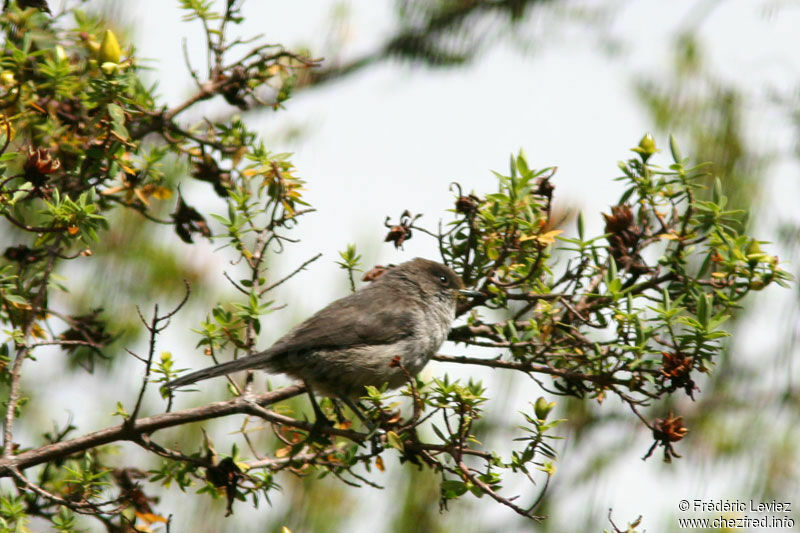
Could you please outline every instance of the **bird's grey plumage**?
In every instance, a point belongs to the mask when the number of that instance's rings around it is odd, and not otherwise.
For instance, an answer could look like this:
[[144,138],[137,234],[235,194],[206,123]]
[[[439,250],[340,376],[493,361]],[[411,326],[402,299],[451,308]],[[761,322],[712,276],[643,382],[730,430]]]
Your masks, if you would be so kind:
[[265,351],[182,376],[167,385],[170,389],[212,377],[248,369],[261,369],[271,373],[282,373],[303,380],[315,391],[326,395],[356,398],[364,394],[364,386],[388,384],[392,389],[400,386],[407,380],[401,369],[389,364],[396,356],[400,357],[404,367],[413,375],[419,372],[444,341],[454,318],[458,291],[463,288],[463,283],[457,274],[447,266],[420,257],[389,269],[376,280],[353,294],[333,302],[291,330]]

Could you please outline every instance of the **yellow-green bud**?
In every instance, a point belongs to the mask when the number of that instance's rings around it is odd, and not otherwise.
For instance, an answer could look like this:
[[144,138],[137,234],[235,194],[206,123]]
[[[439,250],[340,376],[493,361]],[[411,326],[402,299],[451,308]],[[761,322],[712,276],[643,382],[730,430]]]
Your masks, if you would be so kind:
[[64,63],[68,60],[67,55],[64,49],[61,45],[56,45],[54,49],[54,53],[56,61],[60,63]]
[[119,64],[112,62],[104,62],[99,68],[108,76],[113,75],[117,70]]
[[534,405],[534,409],[536,416],[540,421],[546,419],[549,414],[556,405],[556,402],[549,402],[543,397],[539,397],[536,401]]
[[16,80],[13,72],[7,70],[0,73],[0,82],[3,86],[8,87],[14,85]]
[[753,239],[749,242],[745,251],[748,262],[754,268],[760,261],[765,260],[769,257],[767,254],[763,253],[757,240]]
[[762,254],[762,251],[759,244],[757,240],[751,239],[747,247],[746,251],[746,255]]
[[101,45],[97,41],[93,39],[89,39],[86,43],[91,53],[92,57],[96,57],[99,56],[100,50]]
[[119,63],[122,52],[117,38],[111,30],[106,30],[98,52],[98,60],[101,64],[110,63]]
[[631,150],[641,155],[642,161],[647,161],[647,159],[655,153],[659,151],[656,146],[655,140],[651,134],[647,132],[642,138],[637,146]]
[[650,133],[646,133],[642,138],[639,143],[640,148],[647,153],[652,154],[656,152],[656,146],[655,141],[653,137]]

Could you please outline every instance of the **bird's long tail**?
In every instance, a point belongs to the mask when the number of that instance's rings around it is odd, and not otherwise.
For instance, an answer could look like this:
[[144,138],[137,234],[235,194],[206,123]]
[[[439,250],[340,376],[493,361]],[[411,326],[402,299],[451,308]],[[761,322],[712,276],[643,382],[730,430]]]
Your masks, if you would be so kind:
[[226,362],[190,373],[180,377],[165,384],[166,389],[173,389],[217,376],[229,374],[239,371],[258,368],[264,368],[266,361],[271,354],[267,351],[262,353]]

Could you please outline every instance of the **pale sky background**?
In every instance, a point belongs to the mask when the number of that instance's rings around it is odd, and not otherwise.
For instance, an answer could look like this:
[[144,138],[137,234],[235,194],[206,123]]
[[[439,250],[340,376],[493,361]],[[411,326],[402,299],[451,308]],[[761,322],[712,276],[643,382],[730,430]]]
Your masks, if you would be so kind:
[[[432,228],[452,205],[451,180],[481,195],[496,188],[490,170],[507,171],[509,153],[524,149],[533,167],[557,166],[555,202],[582,209],[590,229],[601,231],[600,211],[615,203],[619,193],[617,161],[631,156],[629,150],[653,125],[633,94],[632,75],[668,75],[672,38],[697,2],[646,0],[625,2],[565,2],[544,10],[466,68],[435,70],[390,61],[320,88],[302,91],[287,102],[285,111],[260,113],[249,117],[250,124],[261,130],[271,151],[294,151],[293,161],[308,187],[306,198],[318,211],[301,222],[302,244],[288,250],[275,272],[287,272],[319,250],[325,254],[310,270],[285,285],[278,297],[291,301],[293,317],[302,318],[347,291],[343,276],[333,263],[347,243],[357,242],[368,263],[401,262],[416,256],[437,257],[434,242],[417,233],[401,251],[383,243],[385,216],[397,217],[405,208],[425,215],[421,221]],[[746,118],[753,140],[766,151],[780,154],[768,173],[770,184],[761,203],[759,228],[768,236],[779,216],[797,217],[798,164],[790,154],[797,136],[782,108],[769,102],[771,90],[790,96],[800,74],[800,9],[797,2],[722,1],[703,23],[699,36],[716,73],[745,90],[750,99]],[[743,472],[734,464],[728,472],[708,471],[690,457],[663,466],[658,452],[647,463],[639,460],[652,440],[642,427],[633,451],[610,470],[614,475],[575,489],[571,498],[559,498],[551,519],[571,532],[569,518],[589,507],[613,510],[618,525],[644,513],[646,531],[660,531],[665,517],[691,516],[676,511],[680,498],[733,499],[747,496],[730,492]],[[136,18],[138,55],[148,58],[166,103],[175,105],[192,89],[182,60],[181,39],[186,36],[195,68],[202,66],[203,40],[197,23],[181,23],[176,1],[142,0],[131,10]],[[313,55],[324,42],[334,3],[320,0],[269,2],[252,0],[245,5],[242,34],[265,33],[267,41],[309,46]],[[393,25],[391,1],[354,0],[342,3],[350,9],[345,58],[372,48]],[[765,333],[792,294],[774,289],[758,298],[763,303],[751,321],[753,349],[772,338]],[[497,530],[488,524],[517,524],[510,512],[485,498],[476,502],[467,497],[450,505],[450,514],[479,505],[485,530]],[[385,516],[388,492],[365,488],[356,492],[361,502],[355,516]],[[614,6],[614,14],[595,23],[576,22],[569,13],[578,8],[593,9],[602,4]],[[615,56],[602,53],[602,35],[613,35],[622,49]],[[558,468],[567,470],[579,457],[570,454],[569,440],[563,446]],[[354,519],[352,531],[374,531],[375,520]],[[284,142],[284,132],[299,125],[304,131],[298,141]],[[250,512],[240,503],[235,511],[256,521],[269,507]],[[434,375],[463,370],[431,365],[426,370]],[[539,394],[526,386],[519,408]],[[187,191],[191,203],[201,201],[202,190]],[[800,493],[786,496],[800,506]],[[205,109],[226,105],[214,99]],[[750,341],[739,348],[748,357]],[[456,348],[446,345],[442,353],[455,353]],[[666,148],[666,137],[657,137],[657,143]],[[282,330],[264,335],[273,341]],[[609,526],[598,522],[595,532]],[[286,505],[277,496],[275,506]],[[661,161],[668,165],[666,149]]]

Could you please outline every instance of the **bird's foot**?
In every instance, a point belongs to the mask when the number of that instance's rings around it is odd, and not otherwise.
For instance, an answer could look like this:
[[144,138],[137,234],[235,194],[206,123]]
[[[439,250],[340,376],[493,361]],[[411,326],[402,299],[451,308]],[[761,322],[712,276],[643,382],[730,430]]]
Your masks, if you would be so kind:
[[330,429],[334,427],[334,423],[321,413],[318,413],[315,420],[308,433],[308,440],[311,442],[327,445],[331,443],[329,436],[327,434]]
[[371,446],[371,452],[373,455],[377,455],[381,453],[384,449],[384,442],[386,438],[386,431],[379,427],[375,427],[370,433],[367,438],[368,438]]

